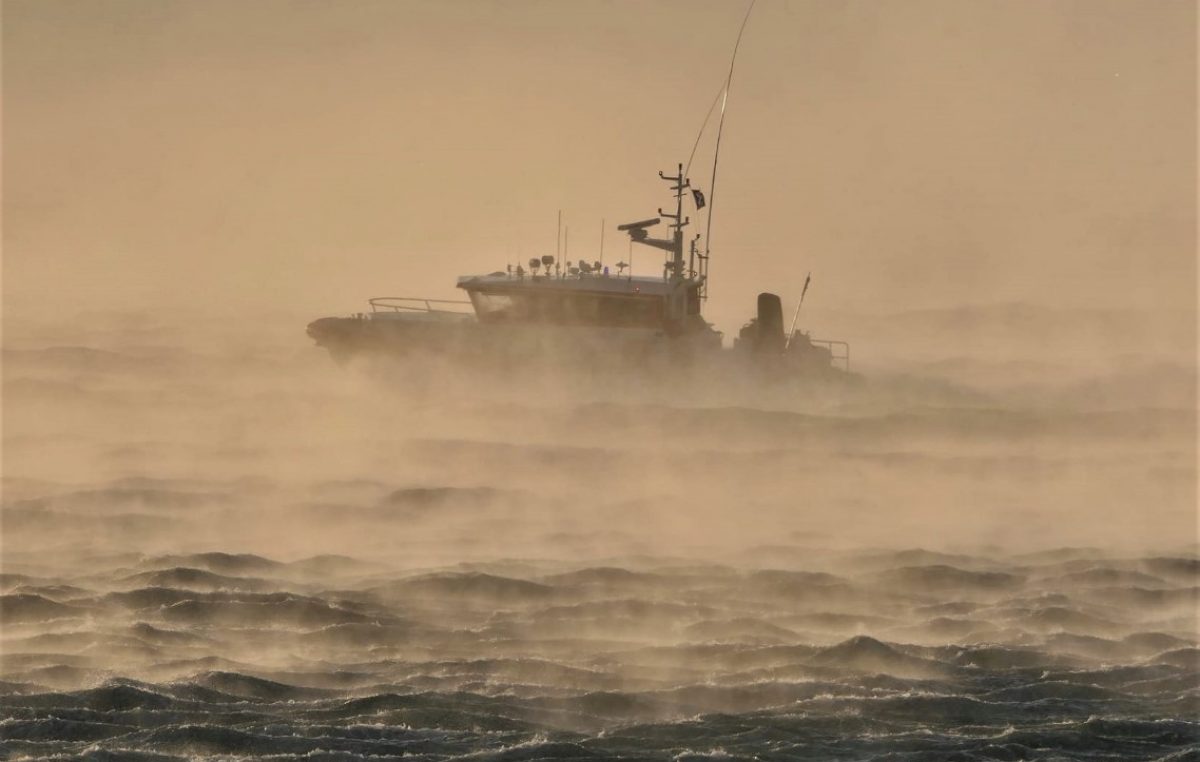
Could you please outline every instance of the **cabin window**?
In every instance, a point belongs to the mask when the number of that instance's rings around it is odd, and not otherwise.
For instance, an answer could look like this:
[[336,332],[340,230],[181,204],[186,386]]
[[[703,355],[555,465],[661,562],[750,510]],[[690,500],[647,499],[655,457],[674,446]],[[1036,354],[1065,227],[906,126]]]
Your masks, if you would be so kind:
[[477,315],[482,322],[526,323],[560,325],[581,325],[603,327],[627,327],[660,328],[663,318],[663,299],[656,296],[632,296],[547,291],[511,293],[489,293],[471,290],[470,297]]
[[663,317],[663,300],[658,297],[606,297],[597,297],[598,307],[598,324],[606,326],[660,328]]
[[469,296],[476,314],[481,321],[502,321],[512,314],[513,307],[513,301],[508,295],[483,293],[479,291],[469,291]]

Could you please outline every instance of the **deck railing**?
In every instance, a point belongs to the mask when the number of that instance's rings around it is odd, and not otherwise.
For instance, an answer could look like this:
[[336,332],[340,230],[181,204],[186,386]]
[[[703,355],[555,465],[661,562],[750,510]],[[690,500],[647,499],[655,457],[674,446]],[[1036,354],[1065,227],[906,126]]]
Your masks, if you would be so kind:
[[451,300],[405,297],[377,297],[368,299],[372,312],[404,312],[408,311],[438,313],[467,314],[471,312],[471,302],[463,300]]
[[[834,363],[842,362],[844,371],[849,372],[850,368],[850,346],[846,341],[832,340],[809,339],[813,345],[823,345],[829,348]],[[835,347],[840,347],[845,351],[838,353]]]

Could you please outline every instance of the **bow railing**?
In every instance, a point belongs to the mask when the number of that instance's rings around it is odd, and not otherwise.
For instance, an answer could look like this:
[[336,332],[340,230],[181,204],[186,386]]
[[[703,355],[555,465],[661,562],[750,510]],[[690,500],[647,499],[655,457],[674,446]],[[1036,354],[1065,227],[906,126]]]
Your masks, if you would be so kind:
[[371,307],[372,312],[417,312],[463,314],[468,314],[472,311],[471,302],[463,300],[452,300],[406,297],[376,297],[368,300]]

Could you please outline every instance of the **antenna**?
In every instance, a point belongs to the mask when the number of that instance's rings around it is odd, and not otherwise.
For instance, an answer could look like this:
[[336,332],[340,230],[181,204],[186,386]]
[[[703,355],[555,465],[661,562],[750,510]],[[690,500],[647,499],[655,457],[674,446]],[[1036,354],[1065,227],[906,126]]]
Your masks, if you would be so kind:
[[[705,251],[702,261],[705,265],[706,272],[711,243],[711,227],[713,210],[715,203],[715,186],[719,156],[719,152],[728,97],[731,85],[737,54],[743,34],[756,0],[751,0],[738,33],[731,58],[730,66],[721,100],[721,108],[715,147],[713,166],[709,189],[708,212],[706,224],[705,239]],[[704,277],[703,287],[707,299],[707,276]]]
[[603,264],[604,254],[604,235],[606,223],[605,219],[602,218],[602,221],[600,233],[600,250],[599,261],[601,265]]
[[688,175],[700,141],[702,137],[713,112],[720,101],[725,90],[725,85],[723,84],[718,90],[714,99],[702,123],[702,125],[695,141],[684,171]]
[[558,211],[558,218],[556,240],[556,259],[561,259],[562,251],[562,212],[560,208]]
[[806,276],[801,296],[797,305],[785,343],[783,351],[787,351],[794,335],[796,325],[802,304],[810,283],[811,277],[811,271]]

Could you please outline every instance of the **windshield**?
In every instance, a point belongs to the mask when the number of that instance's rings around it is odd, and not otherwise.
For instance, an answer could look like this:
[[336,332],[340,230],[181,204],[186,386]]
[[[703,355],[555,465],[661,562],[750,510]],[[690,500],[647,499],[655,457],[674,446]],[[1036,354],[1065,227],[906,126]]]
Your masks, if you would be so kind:
[[551,292],[497,293],[470,291],[470,297],[480,322],[503,322],[566,325],[660,328],[663,316],[663,300],[657,296],[609,295],[604,294]]

